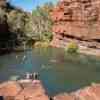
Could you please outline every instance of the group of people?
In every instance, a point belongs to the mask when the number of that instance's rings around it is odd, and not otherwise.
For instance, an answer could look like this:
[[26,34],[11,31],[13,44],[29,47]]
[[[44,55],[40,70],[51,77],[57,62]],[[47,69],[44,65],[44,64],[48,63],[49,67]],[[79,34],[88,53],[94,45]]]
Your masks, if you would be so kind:
[[39,79],[39,74],[35,72],[33,73],[26,73],[26,79],[37,80]]

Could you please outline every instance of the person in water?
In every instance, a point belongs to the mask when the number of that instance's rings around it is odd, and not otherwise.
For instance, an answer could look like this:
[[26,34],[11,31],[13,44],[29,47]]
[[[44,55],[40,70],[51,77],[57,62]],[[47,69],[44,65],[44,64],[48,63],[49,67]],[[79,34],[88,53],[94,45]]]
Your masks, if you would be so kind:
[[32,75],[33,75],[34,80],[38,80],[39,78],[39,74],[34,72]]
[[31,74],[30,73],[26,73],[26,79],[31,79]]

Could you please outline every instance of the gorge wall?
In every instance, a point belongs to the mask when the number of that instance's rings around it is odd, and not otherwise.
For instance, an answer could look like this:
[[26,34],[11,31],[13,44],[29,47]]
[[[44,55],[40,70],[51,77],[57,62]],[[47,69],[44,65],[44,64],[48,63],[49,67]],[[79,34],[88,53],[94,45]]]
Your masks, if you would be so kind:
[[30,22],[28,22],[30,19],[31,14],[27,12],[26,12],[20,8],[17,7],[12,5],[10,0],[0,0],[0,55],[3,54],[10,52],[10,51],[14,51],[14,49],[20,46],[21,47],[23,47],[23,42],[26,38],[26,33],[27,33],[25,29],[26,29],[26,26],[24,26]]
[[51,43],[51,45],[55,46],[56,47],[62,47],[66,46],[68,42],[74,41],[75,42],[80,46],[91,48],[100,48],[100,0],[60,0],[57,5],[53,10],[51,13],[51,17],[54,23],[52,31],[53,31],[53,39]]

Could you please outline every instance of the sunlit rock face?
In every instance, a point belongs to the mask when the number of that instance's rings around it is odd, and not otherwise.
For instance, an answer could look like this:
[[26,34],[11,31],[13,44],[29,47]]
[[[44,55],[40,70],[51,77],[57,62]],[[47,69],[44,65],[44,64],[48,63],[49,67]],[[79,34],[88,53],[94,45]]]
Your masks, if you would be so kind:
[[[93,47],[100,48],[100,43],[99,45],[100,39],[100,0],[60,0],[58,4],[53,10],[51,14],[51,17],[54,23],[53,27],[52,31],[53,30],[54,35],[53,40],[51,44],[55,45],[56,46],[61,46],[66,44],[66,42],[74,40],[74,41],[78,42],[78,44],[89,47]],[[92,46],[91,45],[92,42]]]
[[0,100],[49,100],[49,97],[48,97],[44,88],[42,85],[41,81],[37,80],[35,80],[35,83],[30,80],[20,80],[18,81],[11,81],[5,82],[0,84],[0,97],[1,95],[3,99],[0,98]]

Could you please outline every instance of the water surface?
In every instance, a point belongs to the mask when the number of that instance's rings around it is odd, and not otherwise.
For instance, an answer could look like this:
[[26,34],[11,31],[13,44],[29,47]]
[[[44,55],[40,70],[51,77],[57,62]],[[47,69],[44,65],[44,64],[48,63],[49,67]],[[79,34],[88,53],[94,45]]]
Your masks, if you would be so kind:
[[27,51],[20,53],[13,53],[2,56],[0,56],[0,82],[7,80],[12,76],[15,75],[23,76],[27,72],[39,72],[40,76],[40,78],[42,81],[44,85],[44,86],[47,90],[49,95],[54,95],[58,93],[65,92],[70,92],[84,86],[89,85],[93,82],[100,82],[100,58],[97,58],[93,56],[75,55],[70,55],[66,54],[64,50],[62,49],[49,48],[45,49],[39,48],[41,49],[36,49]]

